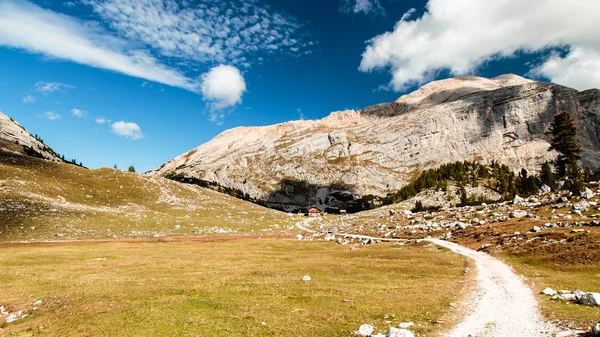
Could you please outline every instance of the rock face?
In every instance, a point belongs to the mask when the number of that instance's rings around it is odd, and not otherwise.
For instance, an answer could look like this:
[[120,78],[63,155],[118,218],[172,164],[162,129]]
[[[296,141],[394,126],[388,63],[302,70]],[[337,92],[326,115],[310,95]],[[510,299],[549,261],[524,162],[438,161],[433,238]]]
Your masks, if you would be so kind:
[[0,112],[0,148],[9,151],[45,159],[57,162],[63,162],[63,160],[49,147],[39,141],[17,122]]
[[168,162],[151,173],[179,179],[191,178],[233,189],[250,198],[263,201],[270,206],[291,211],[314,204],[320,208],[349,209],[356,205],[355,197],[372,194],[381,196],[401,188],[422,170],[458,160],[498,161],[516,169],[536,170],[541,162],[554,158],[557,153],[549,152],[550,126],[557,111],[569,111],[574,117],[579,129],[579,139],[584,146],[583,163],[596,169],[600,159],[600,90],[590,90],[582,92],[555,84],[532,81],[515,75],[504,75],[493,79],[463,77],[433,82],[393,102],[376,105],[359,111],[341,111],[317,121],[296,121],[264,127],[240,127],[226,131],[207,143]]

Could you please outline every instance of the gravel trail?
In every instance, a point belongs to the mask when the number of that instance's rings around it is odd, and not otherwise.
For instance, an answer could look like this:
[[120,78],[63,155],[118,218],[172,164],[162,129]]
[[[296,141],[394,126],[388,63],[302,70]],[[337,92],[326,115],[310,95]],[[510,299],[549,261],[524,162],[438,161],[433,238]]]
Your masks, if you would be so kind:
[[532,291],[524,282],[523,278],[515,274],[509,266],[487,254],[474,251],[455,243],[434,239],[429,241],[474,260],[478,271],[477,280],[477,287],[474,293],[468,301],[465,306],[474,310],[446,336],[451,337],[465,337],[469,336],[476,337],[482,336],[489,337],[516,337],[553,336],[556,330],[552,324],[545,322],[539,311],[536,299]]

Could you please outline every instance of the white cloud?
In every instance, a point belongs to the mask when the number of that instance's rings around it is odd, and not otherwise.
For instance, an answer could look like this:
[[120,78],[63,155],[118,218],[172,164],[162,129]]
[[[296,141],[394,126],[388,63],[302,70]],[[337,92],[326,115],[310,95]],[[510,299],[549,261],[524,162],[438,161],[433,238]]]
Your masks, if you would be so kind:
[[[35,88],[37,92],[40,92],[45,96],[56,91],[61,91],[63,87],[64,88],[70,89],[74,87],[73,86],[68,84],[64,84],[56,82],[48,82],[40,81],[35,84]],[[0,42],[2,38],[3,37],[0,37]],[[1,26],[0,29],[1,31]]]
[[422,17],[410,21],[407,16],[397,23],[393,31],[379,35],[370,40],[363,54],[359,70],[364,71],[389,68],[393,76],[388,86],[398,92],[413,84],[421,84],[433,78],[438,71],[448,68],[453,75],[461,75],[473,72],[486,61],[514,56],[518,51],[533,52],[566,46],[570,48],[564,57],[554,54],[533,69],[533,73],[549,77],[553,81],[580,89],[600,86],[600,33],[600,20],[596,17],[600,10],[600,0],[512,0],[492,1],[470,0],[429,0],[426,11]]
[[132,122],[119,121],[112,124],[111,128],[114,133],[120,136],[134,140],[137,140],[143,138],[143,134],[141,128],[137,124]]
[[79,118],[84,116],[86,113],[85,111],[75,108],[71,110],[72,115]]
[[158,51],[161,55],[216,64],[221,63],[234,64],[240,67],[249,67],[259,53],[267,55],[278,53],[300,55],[310,50],[315,44],[308,39],[305,27],[292,16],[276,11],[265,5],[261,5],[255,0],[244,1],[240,0],[224,1],[206,0],[194,1],[159,0],[145,1],[102,0],[83,0],[112,28],[128,39],[142,42]]
[[[51,58],[67,60],[98,68],[105,69],[140,78],[194,91],[197,85],[194,81],[188,78],[179,71],[163,65],[146,51],[131,49],[132,44],[125,40],[113,37],[97,25],[87,24],[65,15],[46,10],[25,1],[3,0],[0,4],[0,45],[22,49],[34,53],[39,53]],[[50,86],[46,87],[42,86],[40,90],[50,92],[61,87]]]
[[62,119],[60,115],[54,112],[44,112],[46,113],[42,114],[42,117],[52,121],[59,120],[61,120]]
[[240,71],[235,67],[227,65],[220,65],[213,68],[208,72],[202,75],[200,89],[205,99],[210,102],[212,109],[221,109],[235,105],[241,102],[241,98],[246,89],[246,83]]
[[355,14],[385,14],[385,11],[378,0],[342,0],[340,11],[344,13]]
[[112,121],[107,119],[106,119],[103,117],[99,117],[95,119],[95,122],[98,124],[102,124],[109,123]]
[[27,103],[34,102],[35,100],[35,99],[32,95],[28,95],[23,97],[22,96],[22,101],[23,103]]

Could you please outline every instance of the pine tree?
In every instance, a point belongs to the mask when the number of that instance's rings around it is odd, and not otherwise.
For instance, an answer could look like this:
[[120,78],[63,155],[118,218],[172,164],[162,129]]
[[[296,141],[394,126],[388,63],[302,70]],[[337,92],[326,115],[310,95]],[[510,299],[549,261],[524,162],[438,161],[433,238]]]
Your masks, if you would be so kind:
[[567,165],[567,174],[571,182],[569,189],[572,193],[577,193],[581,192],[584,188],[583,176],[581,168],[576,160],[570,160]]
[[556,179],[555,173],[553,172],[551,167],[550,164],[552,162],[544,162],[541,167],[541,171],[539,177],[541,184],[544,184],[550,187],[553,187]]
[[129,172],[133,172],[134,174],[136,172],[134,166],[132,165],[130,165],[128,169]]
[[581,158],[582,147],[577,138],[577,129],[574,121],[570,113],[565,111],[555,115],[552,125],[552,130],[553,138],[549,150],[556,150],[559,154],[555,162],[556,172],[561,179],[566,176],[567,167],[571,162],[575,162]]

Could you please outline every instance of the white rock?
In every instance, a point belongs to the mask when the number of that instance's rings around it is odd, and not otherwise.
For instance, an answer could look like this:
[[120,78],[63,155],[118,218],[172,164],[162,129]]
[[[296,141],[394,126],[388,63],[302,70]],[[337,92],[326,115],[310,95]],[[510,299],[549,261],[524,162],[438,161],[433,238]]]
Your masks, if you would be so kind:
[[512,218],[522,218],[527,216],[529,214],[525,211],[521,210],[515,210],[511,212],[510,212],[509,216]]
[[302,281],[311,281],[311,277],[307,275],[305,275],[304,277],[303,275]]
[[586,187],[581,193],[581,197],[586,198],[584,199],[589,199],[594,197],[594,193],[590,189]]
[[413,322],[403,322],[398,325],[399,328],[403,329],[407,329],[415,325],[414,324]]
[[523,203],[524,199],[519,196],[520,195],[515,195],[514,199],[513,200],[513,204],[516,205]]
[[551,192],[551,188],[545,184],[540,187],[540,193],[547,193]]
[[368,324],[364,324],[359,327],[359,328],[355,333],[355,335],[364,336],[369,336],[373,334],[374,329],[373,325]]
[[531,231],[534,232],[540,232],[542,229],[540,227],[536,226],[534,226]]
[[302,234],[297,234],[296,237],[297,240],[302,240],[303,238]]
[[11,323],[18,320],[19,318],[18,316],[14,314],[11,314],[5,319],[6,323]]
[[545,295],[547,295],[552,296],[557,294],[557,293],[554,289],[550,288],[545,288],[541,293]]
[[600,322],[596,322],[590,331],[593,336],[600,336]]
[[386,335],[386,337],[414,337],[414,334],[408,330],[404,329],[394,328],[395,327],[390,327]]
[[43,302],[42,300],[38,300],[34,302],[34,306],[38,306],[42,304]]

